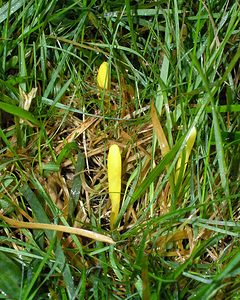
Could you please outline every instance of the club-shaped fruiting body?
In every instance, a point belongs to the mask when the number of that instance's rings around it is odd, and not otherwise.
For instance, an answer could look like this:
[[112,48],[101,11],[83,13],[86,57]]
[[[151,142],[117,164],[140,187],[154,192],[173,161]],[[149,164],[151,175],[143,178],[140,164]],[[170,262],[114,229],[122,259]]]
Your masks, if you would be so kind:
[[97,83],[100,88],[105,90],[109,89],[109,66],[107,62],[103,62],[100,66],[98,72],[97,79]]
[[107,166],[108,172],[108,181],[109,195],[111,202],[111,207],[110,224],[110,228],[113,229],[115,223],[118,216],[120,206],[121,190],[121,178],[122,170],[121,153],[118,145],[114,144],[112,145],[111,145],[109,149]]

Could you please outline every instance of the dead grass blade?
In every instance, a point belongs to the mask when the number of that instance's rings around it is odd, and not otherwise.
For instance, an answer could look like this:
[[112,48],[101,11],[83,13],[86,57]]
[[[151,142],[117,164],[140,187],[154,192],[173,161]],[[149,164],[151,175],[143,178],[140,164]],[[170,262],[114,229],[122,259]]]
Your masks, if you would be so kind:
[[111,238],[101,234],[87,230],[73,227],[69,227],[61,225],[50,224],[42,223],[38,223],[26,222],[14,220],[5,216],[1,215],[0,214],[0,218],[2,218],[9,226],[17,228],[24,228],[35,229],[46,230],[50,230],[68,233],[72,234],[79,235],[92,239],[99,241],[104,242],[111,244],[115,244],[115,243]]

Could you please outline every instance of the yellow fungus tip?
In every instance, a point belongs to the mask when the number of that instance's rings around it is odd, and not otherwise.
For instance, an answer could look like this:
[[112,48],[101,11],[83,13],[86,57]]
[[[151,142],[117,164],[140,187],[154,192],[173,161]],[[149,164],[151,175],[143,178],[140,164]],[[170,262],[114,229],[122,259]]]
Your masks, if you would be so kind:
[[102,89],[109,89],[109,64],[107,62],[103,62],[100,66],[98,72],[97,78],[97,82],[98,86]]

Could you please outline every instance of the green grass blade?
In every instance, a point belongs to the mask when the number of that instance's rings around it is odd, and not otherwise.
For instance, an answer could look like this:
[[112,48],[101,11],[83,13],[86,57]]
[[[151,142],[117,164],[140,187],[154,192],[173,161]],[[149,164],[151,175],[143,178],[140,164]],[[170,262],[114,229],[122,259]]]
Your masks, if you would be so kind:
[[[212,114],[213,118],[214,132],[216,144],[218,164],[219,164],[219,170],[222,186],[223,189],[226,196],[230,195],[229,194],[229,187],[227,179],[227,170],[224,151],[220,128],[216,111],[215,104],[212,94],[208,85],[208,82],[199,63],[196,59],[196,58],[192,57],[192,58],[197,69],[200,75],[209,98],[210,98],[211,104]],[[233,218],[231,204],[229,203],[230,214]]]
[[21,269],[17,262],[12,259],[7,255],[0,251],[0,271],[1,269],[0,276],[0,290],[5,294],[8,299],[19,299],[21,294],[21,290],[22,274]]
[[25,2],[25,0],[11,0],[13,1],[9,1],[3,5],[0,9],[0,24],[8,18],[8,14],[9,4],[10,6],[10,15],[12,15],[13,14],[23,6]]
[[6,112],[16,116],[22,119],[30,121],[33,124],[39,126],[40,124],[38,120],[29,112],[21,108],[4,102],[0,102],[0,109],[1,109]]

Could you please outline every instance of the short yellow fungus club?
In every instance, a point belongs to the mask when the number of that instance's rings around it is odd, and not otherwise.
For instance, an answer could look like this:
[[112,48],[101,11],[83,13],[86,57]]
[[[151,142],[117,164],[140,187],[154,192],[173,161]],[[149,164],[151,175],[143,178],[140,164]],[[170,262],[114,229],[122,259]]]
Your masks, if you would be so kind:
[[97,78],[97,82],[98,86],[102,89],[108,90],[109,88],[109,64],[107,62],[103,62],[100,66],[98,72]]
[[108,166],[107,164],[108,172],[108,179],[109,195],[111,202],[111,206],[110,225],[111,229],[113,229],[118,216],[120,206],[121,190],[121,178],[122,170],[121,153],[118,145],[114,144],[110,146],[108,156]]

